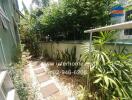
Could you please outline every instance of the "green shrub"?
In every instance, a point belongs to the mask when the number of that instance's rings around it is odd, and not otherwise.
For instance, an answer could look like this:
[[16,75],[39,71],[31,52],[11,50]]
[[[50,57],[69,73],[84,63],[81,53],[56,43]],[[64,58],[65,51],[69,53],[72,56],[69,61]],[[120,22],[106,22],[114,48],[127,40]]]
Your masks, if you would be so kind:
[[92,27],[104,25],[108,24],[110,21],[109,11],[113,2],[113,0],[107,0],[109,1],[103,0],[98,1],[96,0],[61,0],[59,4],[54,4],[49,6],[42,10],[43,12],[43,14],[38,18],[42,26],[42,28],[40,28],[41,32],[44,36],[49,35],[50,35],[53,41],[57,40],[59,41],[60,39],[54,38],[57,37],[59,38],[60,35],[64,36],[65,41],[66,40],[80,40],[89,37],[89,35],[87,35],[83,34],[83,31]]
[[132,98],[132,93],[131,95],[132,89],[132,69],[132,65],[131,54],[127,53],[126,51],[127,51],[125,47],[121,49],[122,48],[118,48],[118,50],[114,49],[115,50],[110,50],[109,48],[105,48],[104,44],[106,43],[107,39],[108,38],[103,36],[108,33],[100,33],[102,34],[99,38],[94,41],[94,48],[90,53],[88,49],[87,51],[89,52],[85,52],[83,56],[85,57],[86,61],[91,63],[90,72],[89,71],[90,89],[92,94],[92,92],[95,93],[96,91],[98,99],[99,98],[101,98],[101,100],[114,100],[118,99],[120,100],[124,99],[127,100],[131,100]]
[[44,49],[43,52],[43,57],[47,58],[48,57],[49,58],[50,57],[48,53],[47,49]]
[[81,66],[80,64],[81,62],[80,58],[77,59],[76,54],[76,46],[74,46],[71,50],[67,49],[64,51],[57,51],[57,60],[61,62],[62,62],[62,66],[60,67],[64,70],[67,70],[72,72],[79,69]]
[[15,63],[17,63],[21,61],[22,54],[21,45],[22,44],[18,44],[16,48],[12,48],[15,50],[13,50],[13,54],[12,61]]
[[27,83],[25,82],[24,81],[22,77],[23,73],[22,75],[22,69],[21,69],[17,67],[13,67],[15,66],[11,67],[10,68],[10,75],[13,81],[13,83],[16,89],[19,96],[20,100],[28,100],[29,92],[28,94],[29,89]]
[[27,34],[27,35],[25,39],[26,40],[25,45],[26,43],[25,48],[29,50],[30,54],[34,57],[39,57],[40,55],[40,51],[39,42],[37,38],[36,34],[32,33],[31,33]]
[[21,43],[24,44],[25,44],[25,48],[23,49],[29,50],[30,54],[34,57],[39,57],[40,55],[39,40],[40,40],[39,31],[35,28],[34,24],[35,25],[36,22],[37,24],[37,19],[32,16],[32,14],[25,14],[25,18],[21,18],[20,25],[20,33]]

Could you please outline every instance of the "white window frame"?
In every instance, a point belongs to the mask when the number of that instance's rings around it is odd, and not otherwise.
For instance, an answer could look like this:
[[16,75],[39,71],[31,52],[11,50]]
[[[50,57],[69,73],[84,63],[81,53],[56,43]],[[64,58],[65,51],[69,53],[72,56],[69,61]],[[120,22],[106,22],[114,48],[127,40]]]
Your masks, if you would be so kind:
[[10,22],[9,18],[5,15],[1,6],[0,7],[1,11],[0,9],[0,14],[9,22]]
[[1,37],[0,40],[0,46],[2,50],[2,52],[4,59],[3,64],[5,68],[7,61],[5,55],[4,49]]

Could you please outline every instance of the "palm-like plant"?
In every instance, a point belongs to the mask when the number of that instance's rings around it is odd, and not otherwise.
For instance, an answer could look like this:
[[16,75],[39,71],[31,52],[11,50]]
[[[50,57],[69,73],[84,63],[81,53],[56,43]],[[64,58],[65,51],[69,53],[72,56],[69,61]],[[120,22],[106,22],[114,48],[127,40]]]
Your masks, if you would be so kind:
[[[58,60],[64,63],[66,63],[66,65],[62,66],[64,65],[61,66],[63,70],[67,70],[73,72],[77,70],[82,66],[79,64],[83,62],[79,59],[81,58],[78,59],[77,60],[76,53],[77,53],[76,50],[76,46],[72,46],[74,47],[70,50],[69,49],[65,49],[65,51],[58,51],[57,54],[57,58],[56,56],[57,60]],[[79,56],[81,57],[81,55]]]
[[105,48],[104,47],[105,43],[108,42],[112,41],[117,37],[115,37],[112,35],[116,32],[114,31],[106,31],[104,32],[100,32],[100,35],[99,33],[100,36],[94,36],[95,40],[94,38],[94,46],[98,49],[107,49]]
[[[91,59],[92,59],[91,62],[90,75],[89,79],[92,85],[90,90],[94,90],[91,88],[95,88],[97,89],[93,92],[97,92],[97,96],[102,98],[102,100],[123,99],[131,100],[132,98],[131,92],[132,90],[132,76],[131,78],[132,73],[131,56],[131,54],[128,54],[126,48],[119,49],[114,51],[109,49],[105,48],[104,44],[112,39],[109,38],[113,36],[108,34],[107,32],[103,33],[101,31],[101,36],[96,38],[96,40],[94,40],[94,48],[91,52],[91,56],[89,58],[89,52],[86,52],[85,50],[84,56],[84,60],[85,58],[88,63],[90,58]],[[109,35],[106,35],[107,34]]]
[[23,9],[25,13],[24,16],[24,18],[21,18],[20,25],[20,34],[22,41],[22,43],[26,44],[25,45],[25,49],[28,49],[32,55],[38,57],[36,56],[40,56],[40,51],[38,43],[39,42],[38,39],[38,33],[37,35],[35,30],[34,32],[35,27],[33,26],[37,23],[36,16],[34,18],[33,13],[33,11],[31,11],[33,9],[30,9],[30,12],[29,11],[23,1],[22,0]]

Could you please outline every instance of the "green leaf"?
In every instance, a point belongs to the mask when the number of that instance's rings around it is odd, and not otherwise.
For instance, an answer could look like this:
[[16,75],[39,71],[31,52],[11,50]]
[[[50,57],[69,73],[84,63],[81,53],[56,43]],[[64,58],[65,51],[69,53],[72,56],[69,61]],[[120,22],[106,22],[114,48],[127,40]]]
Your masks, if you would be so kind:
[[104,80],[108,89],[109,86],[109,78],[106,76],[104,76]]
[[102,80],[101,76],[100,78],[96,79],[93,83],[98,83]]

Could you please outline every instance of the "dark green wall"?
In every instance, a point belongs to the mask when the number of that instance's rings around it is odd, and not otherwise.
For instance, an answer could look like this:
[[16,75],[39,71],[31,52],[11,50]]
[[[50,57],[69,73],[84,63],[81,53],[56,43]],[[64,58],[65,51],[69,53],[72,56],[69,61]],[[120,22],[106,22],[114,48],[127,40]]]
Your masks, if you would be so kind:
[[[9,21],[4,17],[0,14],[0,19],[3,19],[5,24],[6,24],[7,28],[6,30],[3,26],[3,23],[1,23],[2,21],[0,20],[1,21],[0,24],[1,22],[0,27],[0,65],[2,65],[3,60],[5,64],[7,67],[12,61],[12,59],[15,53],[14,51],[15,51],[18,41],[17,42],[18,38],[18,34],[17,30],[19,30],[14,27],[15,25],[14,21],[15,22],[16,20],[16,24],[19,20],[19,16],[16,11],[15,8],[15,6],[16,0],[0,0],[0,5],[4,12],[6,17],[10,20]],[[16,7],[17,9],[17,4]],[[3,45],[3,49],[2,47]]]

